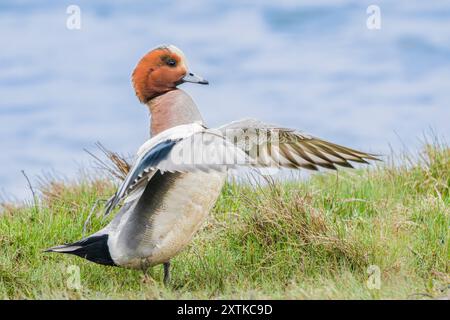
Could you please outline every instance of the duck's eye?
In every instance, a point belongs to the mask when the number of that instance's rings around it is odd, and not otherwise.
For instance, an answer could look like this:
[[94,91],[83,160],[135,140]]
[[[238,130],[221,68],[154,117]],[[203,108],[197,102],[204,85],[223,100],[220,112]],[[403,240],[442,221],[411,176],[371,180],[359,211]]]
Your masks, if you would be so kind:
[[177,63],[177,61],[175,59],[168,55],[163,55],[161,58],[162,62],[168,66],[171,67],[175,67]]
[[177,66],[176,65],[176,61],[174,59],[170,58],[166,60],[166,64],[171,67]]

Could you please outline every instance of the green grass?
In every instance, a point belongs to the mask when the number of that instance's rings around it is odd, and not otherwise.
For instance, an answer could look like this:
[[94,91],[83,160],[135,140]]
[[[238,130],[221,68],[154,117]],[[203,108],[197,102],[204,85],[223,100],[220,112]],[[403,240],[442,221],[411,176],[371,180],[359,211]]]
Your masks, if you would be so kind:
[[[397,166],[389,162],[364,169],[320,173],[305,181],[274,182],[256,186],[244,183],[227,183],[208,221],[189,247],[172,261],[172,281],[167,289],[162,284],[162,266],[151,268],[148,278],[138,271],[97,265],[73,256],[41,253],[47,247],[76,240],[81,237],[82,227],[91,207],[97,198],[105,198],[113,192],[114,186],[106,180],[65,183],[50,183],[44,186],[37,205],[4,204],[0,220],[0,299],[116,299],[239,298],[310,299],[408,299],[448,297],[450,245],[449,237],[450,215],[450,150],[443,146],[426,147],[419,160],[404,159]],[[380,270],[380,289],[370,289],[367,284],[371,264]],[[69,286],[74,276],[70,271],[74,266],[80,270],[81,289]],[[102,225],[101,218],[94,217],[88,232],[98,230]]]

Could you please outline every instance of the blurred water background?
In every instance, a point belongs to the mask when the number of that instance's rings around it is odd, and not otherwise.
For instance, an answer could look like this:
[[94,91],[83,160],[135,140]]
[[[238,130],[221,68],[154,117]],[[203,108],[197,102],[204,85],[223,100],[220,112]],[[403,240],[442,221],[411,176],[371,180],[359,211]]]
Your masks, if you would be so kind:
[[[95,150],[94,143],[100,141],[109,148],[125,154],[132,154],[148,137],[148,115],[145,107],[139,104],[130,83],[130,75],[139,58],[153,47],[162,43],[172,43],[182,48],[188,58],[191,69],[209,80],[211,86],[182,85],[196,101],[209,125],[214,126],[243,117],[253,117],[295,128],[335,142],[377,153],[389,153],[389,143],[395,149],[406,147],[414,151],[420,145],[419,140],[430,128],[445,138],[450,136],[450,2],[437,0],[429,1],[414,0],[378,1],[349,0],[263,1],[117,1],[111,0],[87,1],[33,1],[1,0],[0,7],[0,188],[3,197],[20,199],[29,196],[25,180],[19,170],[25,170],[34,184],[38,175],[49,172],[70,178],[76,175],[80,167],[91,165],[90,158],[82,149]],[[376,3],[381,9],[381,30],[370,30],[366,27],[367,7]],[[81,8],[81,30],[66,29],[67,7],[73,3]]]

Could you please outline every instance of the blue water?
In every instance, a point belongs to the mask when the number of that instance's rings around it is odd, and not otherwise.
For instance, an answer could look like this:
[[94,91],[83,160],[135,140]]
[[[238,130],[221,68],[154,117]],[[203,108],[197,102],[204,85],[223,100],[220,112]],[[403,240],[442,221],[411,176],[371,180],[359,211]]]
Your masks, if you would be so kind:
[[[29,194],[20,170],[25,170],[35,184],[37,175],[45,173],[75,177],[80,167],[91,165],[83,148],[95,150],[94,143],[100,141],[110,148],[125,154],[133,153],[148,136],[148,117],[146,109],[138,103],[130,84],[130,75],[138,59],[151,48],[162,43],[172,43],[185,50],[191,70],[209,79],[211,86],[183,85],[199,105],[206,120],[212,126],[245,117],[254,117],[292,127],[340,143],[378,153],[389,152],[389,143],[396,149],[405,146],[413,150],[420,146],[419,139],[431,128],[446,139],[450,136],[450,1],[376,1],[381,9],[381,29],[376,31],[366,29],[366,7],[375,2],[358,0],[257,1],[136,1],[131,4],[121,1],[15,1],[3,0],[0,4],[0,168],[0,191],[6,197],[24,198]],[[66,7],[75,3],[81,7],[81,30],[67,30],[66,25]]]

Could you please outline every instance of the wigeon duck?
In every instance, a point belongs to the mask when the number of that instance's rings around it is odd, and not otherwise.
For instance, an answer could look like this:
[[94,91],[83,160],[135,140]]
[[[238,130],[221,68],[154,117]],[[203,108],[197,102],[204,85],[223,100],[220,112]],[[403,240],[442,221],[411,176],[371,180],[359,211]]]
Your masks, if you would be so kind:
[[197,107],[189,95],[176,87],[185,82],[208,84],[206,80],[189,71],[185,57],[181,50],[172,45],[156,47],[144,56],[137,65],[132,75],[133,86],[140,102],[147,105],[151,114],[151,139],[140,147],[134,164],[114,195],[106,206],[106,214],[122,203],[120,210],[106,227],[80,241],[50,248],[46,251],[73,254],[100,264],[146,270],[150,266],[164,263],[164,284],[169,282],[170,260],[188,245],[193,236],[199,229],[217,200],[226,179],[227,169],[239,166],[304,168],[314,170],[322,167],[335,170],[337,166],[352,167],[351,161],[365,163],[369,160],[377,160],[373,155],[334,144],[294,130],[268,124],[253,119],[239,120],[212,130],[206,126]]

